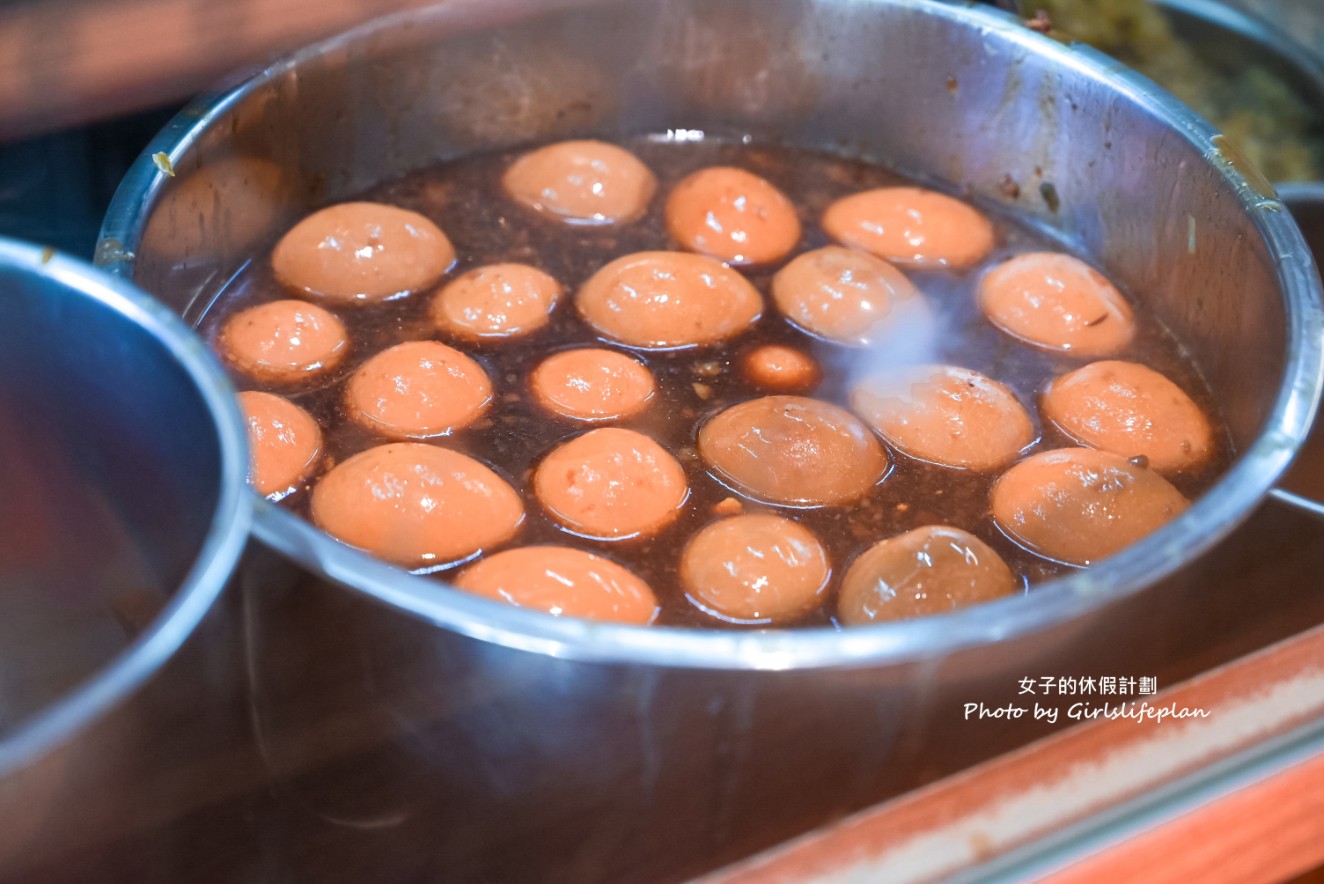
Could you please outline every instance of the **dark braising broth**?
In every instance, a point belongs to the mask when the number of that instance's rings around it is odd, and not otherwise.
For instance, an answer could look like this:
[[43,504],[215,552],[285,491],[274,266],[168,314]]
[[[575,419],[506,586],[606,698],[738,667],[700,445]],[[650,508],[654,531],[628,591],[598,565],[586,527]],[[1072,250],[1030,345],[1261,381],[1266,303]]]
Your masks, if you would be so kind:
[[[642,217],[625,223],[595,226],[558,223],[519,204],[503,191],[502,175],[525,150],[484,154],[453,160],[380,186],[359,198],[416,211],[439,225],[454,246],[458,262],[436,285],[376,304],[347,307],[321,302],[343,322],[351,344],[344,362],[301,387],[265,386],[235,371],[240,389],[267,390],[287,397],[315,417],[325,436],[322,462],[282,502],[299,515],[309,516],[310,490],[331,467],[386,440],[345,416],[345,382],[364,361],[400,341],[439,340],[473,357],[492,381],[492,403],[475,423],[427,442],[467,454],[497,471],[525,500],[525,521],[502,549],[538,544],[573,546],[612,559],[639,577],[656,592],[661,625],[729,625],[692,604],[677,574],[681,551],[699,530],[738,503],[745,513],[774,512],[809,528],[826,550],[832,575],[818,607],[778,625],[820,625],[834,622],[836,588],[851,563],[878,540],[938,522],[970,531],[1005,559],[1022,590],[1073,568],[1034,553],[1008,538],[990,516],[990,487],[1007,468],[978,472],[927,464],[887,445],[892,464],[882,481],[857,503],[817,508],[757,503],[717,480],[697,452],[697,434],[703,423],[734,404],[767,395],[741,372],[741,359],[762,344],[782,344],[811,355],[822,369],[821,381],[803,394],[850,409],[850,387],[862,374],[902,363],[944,363],[976,370],[1008,386],[1030,413],[1038,439],[1024,454],[1079,445],[1042,419],[1037,401],[1048,382],[1093,360],[1026,345],[988,322],[977,301],[976,286],[984,270],[1018,254],[1059,248],[1014,219],[991,213],[997,245],[969,272],[901,268],[934,309],[937,333],[930,339],[906,336],[872,347],[849,346],[813,337],[785,320],[769,295],[774,274],[798,254],[834,243],[819,221],[833,200],[873,188],[911,185],[883,167],[811,151],[727,143],[640,138],[622,143],[656,175],[657,186]],[[737,166],[768,180],[794,204],[803,233],[791,255],[769,264],[737,268],[765,298],[762,316],[751,328],[720,344],[669,350],[641,350],[606,341],[576,312],[575,293],[601,266],[633,252],[678,249],[663,213],[668,195],[685,176],[709,166]],[[548,414],[533,401],[528,377],[551,352],[585,345],[629,352],[652,370],[657,394],[642,412],[607,425],[628,427],[655,439],[682,464],[690,493],[680,515],[650,538],[619,540],[591,539],[568,532],[535,500],[531,473],[550,451],[591,427]],[[434,290],[468,270],[499,262],[527,263],[549,274],[565,289],[547,326],[516,340],[464,341],[436,329],[428,313]],[[1169,333],[1128,292],[1139,328],[1134,340],[1111,358],[1144,363],[1186,390],[1215,425],[1215,454],[1196,469],[1167,475],[1182,494],[1194,498],[1207,488],[1231,460],[1230,442],[1198,371]],[[204,333],[215,339],[227,316],[261,303],[300,296],[276,280],[268,254],[262,254],[235,278],[202,323]],[[421,570],[449,580],[473,560],[469,558]]]

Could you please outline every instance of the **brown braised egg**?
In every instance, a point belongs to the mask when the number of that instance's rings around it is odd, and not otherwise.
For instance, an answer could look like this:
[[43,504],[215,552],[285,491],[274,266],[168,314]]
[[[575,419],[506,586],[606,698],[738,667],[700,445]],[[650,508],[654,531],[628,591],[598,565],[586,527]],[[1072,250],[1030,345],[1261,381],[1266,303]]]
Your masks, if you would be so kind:
[[1010,569],[997,553],[977,537],[959,528],[938,525],[922,527],[879,542],[858,557],[847,571],[839,591],[837,616],[842,624],[850,626],[937,614],[1011,595],[1019,586]]
[[784,345],[769,344],[760,346],[746,354],[742,360],[741,367],[745,378],[760,389],[771,392],[791,393],[808,391],[818,384],[822,376],[822,371],[817,361],[809,354],[799,349]]
[[510,197],[546,216],[572,224],[605,225],[631,221],[644,213],[656,189],[656,180],[652,172],[634,155],[621,147],[599,141],[579,140],[552,144],[523,155],[510,166],[503,177],[503,186]]
[[250,482],[259,493],[273,500],[278,500],[293,492],[313,471],[323,453],[323,435],[317,422],[303,409],[283,397],[261,392],[244,392],[237,395],[239,403],[247,422],[251,453]]
[[422,439],[446,435],[475,421],[486,409],[492,398],[491,382],[482,367],[470,357],[453,348],[435,341],[414,341],[396,345],[379,353],[360,366],[349,379],[344,399],[346,413],[361,426],[390,439]]
[[619,540],[653,535],[673,521],[679,514],[690,492],[681,464],[653,439],[635,431],[618,428],[602,428],[586,433],[556,447],[538,464],[533,477],[533,488],[538,502],[562,527],[582,536],[606,540]]
[[1052,380],[1041,397],[1043,416],[1080,444],[1128,457],[1145,457],[1152,468],[1165,473],[1186,470],[1204,463],[1214,451],[1213,427],[1200,407],[1179,387],[1163,375],[1143,365],[1121,361],[1105,361],[1093,363]]
[[792,252],[800,238],[801,226],[794,206],[781,191],[764,179],[750,172],[735,167],[710,167],[691,174],[676,185],[666,201],[665,214],[668,231],[684,248],[736,265],[772,263]]
[[698,434],[698,450],[703,460],[720,479],[760,501],[803,507],[849,503],[864,496],[881,480],[889,465],[888,456],[868,428],[846,410],[819,400],[793,396],[767,396],[734,405],[707,421]]
[[904,266],[927,269],[945,268],[958,271],[970,268],[988,255],[995,244],[993,227],[984,215],[960,200],[935,191],[913,187],[885,187],[847,196],[831,204],[823,215],[822,224],[828,235],[842,244],[867,251],[877,256]]
[[1136,324],[1131,308],[1119,291],[1101,273],[1078,259],[1065,254],[1041,252],[1020,255],[997,266],[984,275],[978,286],[979,305],[991,323],[1010,335],[1033,345],[1085,357],[1107,356],[1118,352],[1131,342],[1135,334]]
[[291,385],[323,374],[341,364],[349,348],[349,338],[344,325],[335,315],[318,306],[297,300],[280,300],[258,305],[236,313],[222,327],[217,340],[217,348],[230,365],[252,379],[268,384]]
[[327,207],[303,219],[281,238],[272,254],[272,267],[278,280],[289,289],[340,304],[375,303],[432,286],[455,263],[455,251],[449,239],[432,221],[413,211],[379,203],[351,202]]
[[1119,455],[1082,447],[1041,452],[1016,464],[994,483],[991,496],[993,519],[1006,534],[1032,552],[1070,565],[1089,565],[1114,554],[1150,534],[1185,511],[1190,502],[1161,475]]
[[531,266],[514,263],[503,263],[480,267],[465,273],[443,286],[430,304],[430,317],[438,329],[465,340],[484,341],[522,337],[545,326],[562,293],[561,285],[545,272]]
[[429,444],[405,442],[375,446],[340,463],[318,481],[311,496],[311,515],[316,525],[341,541],[408,568],[437,567],[460,562],[511,539],[524,519],[523,505],[517,492],[488,466],[457,452]]
[[575,304],[581,317],[603,336],[630,346],[649,349],[671,349],[716,343],[745,331],[762,315],[763,297],[741,274],[710,258],[700,255],[664,251],[635,253],[612,261],[595,272],[578,291]]
[[543,360],[530,375],[530,386],[537,403],[549,412],[578,421],[595,422],[621,419],[635,415],[646,407],[655,394],[654,379],[648,368],[632,356],[615,351],[599,348],[579,348],[559,352]]
[[811,334],[840,343],[865,345],[876,344],[883,345],[904,335],[926,335],[931,318],[927,304],[907,277],[888,262],[863,252],[836,246],[829,246],[801,254],[777,272],[772,283],[773,299],[779,311],[793,323]]
[[573,548],[558,546],[531,546],[496,553],[465,569],[454,582],[455,586],[466,591],[517,606],[545,612],[556,616],[573,617],[647,626],[656,618],[659,607],[654,593],[644,581],[622,566],[606,558]]
[[791,520],[771,514],[738,515],[712,523],[695,535],[684,549],[680,565],[680,577],[688,595],[703,610],[721,619],[741,623],[777,623],[795,619],[819,605],[831,571],[824,547],[809,530]]
[[994,469],[1012,461],[1038,437],[1029,414],[1009,388],[978,372],[945,364],[905,367],[886,374],[869,377],[857,384],[851,392],[851,407],[896,448],[917,459],[944,466],[981,471]]

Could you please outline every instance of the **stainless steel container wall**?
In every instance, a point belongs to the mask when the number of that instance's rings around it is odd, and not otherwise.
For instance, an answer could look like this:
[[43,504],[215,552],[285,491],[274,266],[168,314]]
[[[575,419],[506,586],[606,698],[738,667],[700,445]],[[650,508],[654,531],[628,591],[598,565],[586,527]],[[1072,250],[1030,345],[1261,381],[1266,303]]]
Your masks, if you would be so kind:
[[[227,380],[178,318],[121,280],[37,247],[0,239],[0,417],[5,459],[0,515],[9,516],[0,544],[30,561],[0,563],[7,614],[0,651],[0,880],[51,880],[39,869],[53,861],[75,870],[81,857],[211,799],[202,761],[247,745],[236,627],[224,635],[225,612],[212,609],[245,545],[252,506],[244,485],[247,468],[246,431]],[[185,869],[159,857],[156,874],[182,874]],[[120,631],[112,611],[135,622],[131,636]],[[15,486],[14,479],[30,481],[32,493]]]
[[[1324,422],[1317,420],[1300,451],[1300,455],[1280,486],[1273,491],[1276,497],[1311,514],[1320,519],[1324,519]],[[1324,182],[1286,184],[1281,186],[1281,197],[1301,229],[1308,245],[1316,257],[1324,256]]]
[[1318,63],[1324,64],[1324,12],[1315,0],[1224,0],[1228,5],[1259,16],[1264,21],[1270,23],[1278,33],[1295,43],[1300,50],[1314,57]]
[[[455,3],[389,20],[305,52],[182,114],[149,150],[168,153],[177,177],[167,180],[145,156],[123,184],[104,226],[99,258],[195,320],[234,271],[299,214],[404,172],[464,152],[565,136],[672,131],[675,137],[742,137],[866,156],[1020,214],[1091,256],[1181,335],[1205,369],[1243,455],[1226,479],[1172,526],[1103,565],[1014,599],[946,617],[856,630],[758,634],[627,628],[549,618],[471,598],[369,561],[273,506],[259,506],[256,534],[270,549],[249,556],[243,576],[256,738],[290,799],[283,863],[311,880],[542,877],[609,880],[628,875],[669,878],[714,865],[1023,741],[1037,725],[964,722],[964,703],[1013,700],[1020,677],[1057,674],[1189,675],[1194,636],[1254,634],[1267,599],[1235,590],[1210,591],[1218,568],[1199,561],[1157,587],[1152,584],[1195,560],[1250,512],[1288,462],[1311,418],[1320,375],[1319,279],[1298,234],[1267,184],[1242,175],[1237,161],[1200,121],[1100,55],[1043,39],[998,13],[925,2],[824,2],[820,0],[545,3]],[[1232,551],[1245,562],[1264,551],[1259,547]]]
[[1303,3],[1284,2],[1280,0],[1160,0],[1160,5],[1178,41],[1187,45],[1204,62],[1226,72],[1258,68],[1275,78],[1316,111],[1316,121],[1324,102],[1324,9],[1308,0]]

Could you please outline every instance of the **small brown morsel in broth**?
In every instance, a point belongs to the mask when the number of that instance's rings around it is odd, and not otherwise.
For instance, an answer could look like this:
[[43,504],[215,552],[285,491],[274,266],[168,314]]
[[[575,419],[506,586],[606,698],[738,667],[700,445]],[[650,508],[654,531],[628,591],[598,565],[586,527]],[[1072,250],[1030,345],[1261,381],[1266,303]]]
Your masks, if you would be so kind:
[[957,271],[968,269],[988,255],[995,243],[993,227],[987,218],[969,205],[939,192],[913,187],[889,187],[871,190],[845,197],[831,204],[823,215],[822,224],[828,235],[844,245],[865,250],[879,257],[905,266],[928,269],[945,268]]
[[388,205],[366,202],[350,202],[327,207],[303,219],[281,238],[272,255],[272,266],[277,279],[289,289],[339,304],[374,303],[432,286],[455,262],[455,250],[447,237],[433,222],[418,213]]
[[773,623],[789,621],[819,606],[830,572],[826,552],[816,537],[806,528],[786,518],[769,514],[736,515],[710,524],[691,539],[681,557],[680,576],[688,594],[703,609],[723,619],[745,623]]
[[737,497],[725,497],[711,508],[714,516],[729,516],[742,514],[744,510],[744,505]]
[[562,292],[561,284],[544,272],[527,264],[503,263],[476,268],[447,283],[435,296],[430,306],[430,316],[438,329],[465,340],[481,341],[521,337],[546,326]]
[[811,355],[801,350],[784,345],[769,344],[760,346],[747,354],[742,361],[742,367],[745,377],[753,384],[764,391],[783,393],[795,393],[808,391],[817,385],[822,376],[821,367]]
[[1028,253],[1013,258],[988,271],[979,282],[978,293],[979,304],[989,321],[1008,334],[1033,345],[1085,357],[1114,355],[1132,341],[1136,331],[1136,323],[1130,307],[1118,290],[1098,271],[1076,258],[1061,253]]
[[364,451],[333,467],[313,488],[310,513],[317,526],[346,543],[394,563],[410,568],[441,566],[462,561],[511,539],[524,519],[523,504],[515,490],[487,466],[463,454],[433,445],[407,442],[382,445]]
[[654,534],[677,518],[689,494],[684,470],[674,457],[651,438],[635,431],[618,428],[602,428],[586,433],[558,446],[545,457],[534,472],[533,487],[538,501],[556,521],[578,535],[600,539],[626,539]]
[[396,345],[374,356],[356,370],[346,386],[345,403],[346,413],[362,426],[390,439],[423,439],[446,435],[475,421],[485,410],[492,398],[492,385],[481,366],[468,356],[453,348],[435,341],[414,341]]
[[812,334],[841,343],[867,345],[925,334],[932,318],[927,304],[907,277],[889,263],[864,252],[835,246],[828,246],[799,255],[776,273],[772,285],[773,299],[780,312],[796,325]]
[[684,248],[736,265],[772,263],[788,255],[800,240],[801,230],[795,207],[775,185],[752,173],[735,167],[710,167],[691,174],[676,185],[666,201],[665,214],[668,231]]
[[1168,474],[1198,466],[1211,456],[1214,446],[1213,432],[1209,420],[1188,394],[1163,375],[1137,363],[1117,361],[1096,362],[1052,380],[1040,398],[1044,417],[1081,444],[1127,457],[1146,456],[1151,468]]
[[991,470],[1011,462],[1037,438],[1030,415],[1010,389],[978,372],[953,366],[926,365],[901,368],[890,374],[870,377],[857,384],[851,395],[852,408],[896,448],[917,459],[943,466],[980,471]]
[[1184,512],[1190,502],[1158,473],[1142,467],[1119,455],[1081,447],[1039,453],[1016,464],[994,483],[991,495],[993,517],[1006,534],[1033,552],[1068,564],[1090,565],[1133,544]]
[[983,541],[966,531],[948,526],[925,526],[879,542],[854,561],[843,579],[838,602],[838,619],[845,625],[853,626],[943,613],[1009,595],[1017,589],[1016,579],[1004,561]]
[[544,215],[573,224],[604,225],[631,221],[644,213],[656,189],[656,180],[652,172],[630,152],[618,146],[598,141],[582,140],[552,144],[523,155],[510,166],[503,177],[503,184],[510,197]]
[[590,422],[616,420],[638,414],[652,399],[656,391],[653,376],[643,364],[629,355],[601,348],[581,348],[559,352],[543,360],[530,376],[530,385],[537,402],[549,412],[575,420]]
[[237,397],[247,422],[251,452],[250,483],[263,495],[276,501],[290,493],[312,473],[322,455],[323,435],[317,422],[299,406],[279,396],[261,392],[241,392]]
[[234,314],[223,326],[217,341],[217,348],[229,364],[245,375],[262,383],[289,385],[323,374],[339,365],[348,351],[349,338],[343,323],[333,314],[319,306],[296,300],[279,300],[258,305]]
[[641,252],[622,257],[605,265],[584,283],[576,297],[576,307],[586,322],[606,337],[630,346],[649,349],[669,349],[717,343],[745,331],[762,315],[762,296],[741,274],[706,256],[677,252]]
[[654,593],[644,581],[622,566],[600,556],[573,548],[557,546],[531,546],[499,552],[465,569],[453,584],[466,591],[517,606],[542,611],[556,616],[573,617],[638,625],[649,625],[657,616],[658,604]]
[[838,505],[858,500],[871,490],[883,476],[889,464],[888,456],[868,428],[850,413],[824,401],[793,396],[769,396],[736,404],[707,421],[699,432],[698,449],[703,461],[722,479],[760,501],[797,506]]

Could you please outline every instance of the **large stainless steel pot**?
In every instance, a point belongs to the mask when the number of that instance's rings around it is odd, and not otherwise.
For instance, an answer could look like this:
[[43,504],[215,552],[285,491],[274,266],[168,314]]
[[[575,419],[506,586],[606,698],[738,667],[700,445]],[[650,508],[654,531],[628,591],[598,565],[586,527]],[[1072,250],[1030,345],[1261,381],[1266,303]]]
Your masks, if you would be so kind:
[[[247,470],[247,434],[228,381],[205,349],[176,316],[125,281],[33,245],[0,239],[0,880],[53,880],[42,868],[55,860],[75,869],[81,852],[104,847],[179,809],[181,778],[206,786],[188,764],[215,749],[242,746],[242,716],[235,714],[240,667],[224,665],[233,655],[220,635],[225,615],[214,606],[247,541],[252,501],[242,489]],[[161,857],[162,874],[185,872]]]
[[1242,454],[1226,476],[1181,519],[1119,556],[1013,599],[946,617],[846,631],[730,632],[630,628],[556,619],[491,604],[374,562],[272,505],[259,505],[255,533],[269,551],[249,558],[244,578],[255,728],[266,759],[291,796],[279,863],[310,879],[506,878],[534,873],[563,878],[673,877],[717,864],[1045,731],[1043,725],[963,721],[964,703],[1014,700],[1020,678],[1047,675],[1181,675],[1192,629],[1253,627],[1265,599],[1214,590],[1200,556],[1254,509],[1291,459],[1312,417],[1321,377],[1320,281],[1299,233],[1270,187],[1239,162],[1208,126],[1144,80],[1088,49],[1057,44],[996,11],[915,0],[761,0],[452,3],[386,20],[302,52],[186,109],[160,136],[124,181],[104,225],[98,258],[194,320],[247,257],[301,213],[403,172],[468,151],[573,135],[677,131],[815,147],[869,157],[1015,211],[1090,254],[1182,336],[1204,369]]

